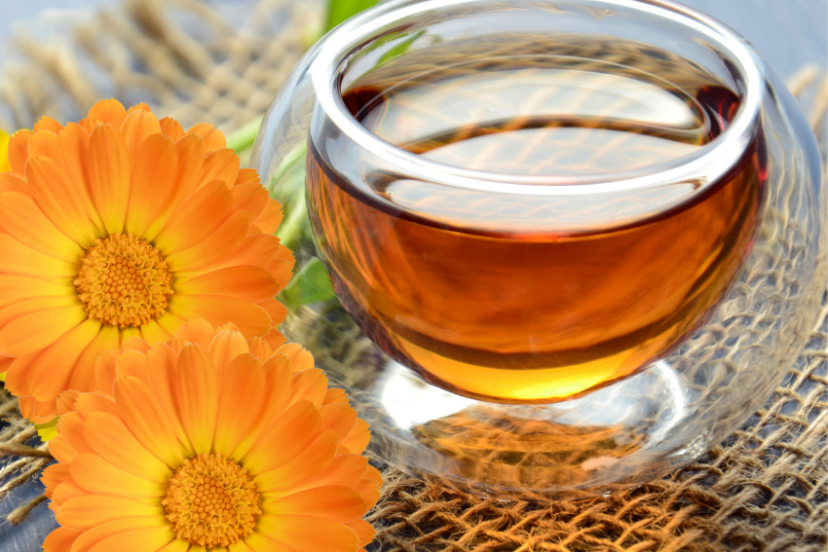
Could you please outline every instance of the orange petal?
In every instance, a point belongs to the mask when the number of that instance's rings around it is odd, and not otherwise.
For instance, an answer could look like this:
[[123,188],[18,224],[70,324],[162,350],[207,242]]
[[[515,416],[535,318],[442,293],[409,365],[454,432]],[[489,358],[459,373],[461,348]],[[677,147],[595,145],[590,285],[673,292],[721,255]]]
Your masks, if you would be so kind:
[[281,247],[279,238],[275,236],[258,234],[246,236],[235,248],[211,267],[211,271],[232,266],[242,266],[246,265],[255,266],[262,266],[275,256]]
[[263,402],[266,382],[266,376],[262,363],[249,355],[241,355],[233,359],[225,369],[219,399],[217,419],[214,435],[213,446],[214,451],[227,457],[231,454],[254,424]]
[[366,510],[372,508],[378,501],[380,497],[380,493],[381,483],[380,483],[364,477],[352,488],[358,493],[359,493],[367,507]]
[[191,278],[205,272],[212,272],[227,265],[219,265],[222,258],[235,249],[245,238],[249,224],[249,215],[243,211],[235,211],[230,216],[217,230],[195,245],[183,250],[175,252],[167,257],[167,264],[172,271],[178,273],[179,279]]
[[[269,315],[257,305],[237,298],[218,296],[175,295],[170,302],[169,309],[175,315],[185,319],[196,318],[203,318],[215,327],[228,322],[233,322],[239,327],[239,331],[247,338],[259,335],[265,335],[271,327],[271,320]],[[0,338],[2,335],[2,330],[0,330]]]
[[[281,544],[267,538],[255,532],[246,537],[244,543],[252,552],[296,552],[292,549],[290,549]],[[231,548],[232,552],[247,552],[243,548],[239,551]]]
[[[71,552],[88,552],[99,542],[111,536],[138,529],[163,527],[169,524],[164,517],[145,516],[135,516],[116,519],[95,526],[84,532],[82,536],[78,538]],[[114,551],[120,552],[120,549],[110,549]]]
[[152,320],[140,327],[141,337],[141,342],[148,346],[150,346],[161,342],[165,342],[171,338],[170,334],[163,329],[155,320]]
[[240,209],[249,213],[252,220],[256,220],[262,212],[270,200],[266,189],[259,184],[237,184],[231,189],[236,209]]
[[78,454],[66,441],[62,436],[58,435],[48,442],[49,451],[58,462],[67,463]]
[[39,401],[54,400],[62,391],[67,390],[72,373],[77,361],[86,349],[99,333],[101,326],[99,321],[87,319],[80,324],[68,331],[44,351],[32,365],[31,388],[31,394]]
[[274,351],[285,343],[286,339],[279,331],[275,329],[271,329],[263,338]]
[[149,384],[149,366],[147,356],[137,351],[132,350],[128,350],[123,352],[116,358],[116,379],[129,376],[137,378]]
[[83,428],[84,436],[91,449],[113,465],[131,474],[162,484],[166,483],[171,475],[171,471],[164,463],[151,453],[135,438],[121,419],[107,412],[92,412],[87,416]]
[[69,446],[79,454],[94,452],[89,445],[85,438],[83,428],[83,419],[78,412],[72,412],[61,417],[57,424],[58,434],[63,437]]
[[250,349],[250,354],[262,362],[264,362],[270,358],[273,354],[273,348],[262,338],[256,337],[251,339],[247,342]]
[[71,477],[68,464],[53,464],[46,467],[43,471],[40,480],[45,486],[47,490],[47,494],[52,494],[57,487],[66,481],[71,480]]
[[89,185],[93,202],[106,230],[110,234],[123,232],[130,195],[131,170],[126,142],[120,132],[114,126],[102,125],[95,128],[90,140],[88,153],[89,167]]
[[73,286],[48,280],[41,279],[31,276],[0,274],[0,308],[5,307],[16,302],[37,297],[47,297],[68,296],[75,295],[77,292]]
[[13,171],[21,175],[25,174],[25,167],[27,163],[28,147],[28,143],[32,135],[31,131],[25,129],[15,132],[10,138],[8,148],[8,157]]
[[259,177],[258,173],[255,169],[249,168],[244,168],[240,170],[236,180],[234,186],[251,183],[254,184],[261,185],[261,181]]
[[327,390],[323,405],[338,403],[348,403],[348,399],[346,394],[344,390],[335,388],[331,388]]
[[230,365],[231,361],[240,355],[250,354],[248,343],[238,331],[223,330],[214,335],[208,349],[214,360],[216,367],[222,372]]
[[120,413],[111,394],[105,395],[99,392],[93,393],[81,393],[76,401],[75,406],[77,412],[83,417],[85,421],[88,420],[90,415],[97,412],[103,412],[118,417]]
[[184,137],[185,133],[181,125],[175,120],[169,117],[165,117],[159,121],[162,134],[170,138],[174,143]]
[[8,324],[0,330],[0,352],[6,356],[23,356],[45,348],[53,343],[63,335],[82,323],[86,319],[87,315],[83,307],[78,305],[39,311],[20,317]]
[[74,480],[80,487],[93,494],[116,496],[137,499],[148,499],[165,496],[166,492],[165,484],[154,482],[130,473],[119,468],[106,461],[97,454],[78,454],[71,463],[70,471]]
[[317,408],[321,406],[326,394],[327,388],[327,379],[324,374],[320,369],[310,369],[294,374],[291,380],[291,385],[288,403],[290,405],[302,400],[310,400]]
[[[197,182],[197,189],[215,180],[223,182],[228,188],[232,187],[238,175],[240,164],[240,160],[233,150],[229,149],[219,149],[206,155]],[[210,151],[208,146],[206,151]]]
[[322,418],[322,428],[326,430],[334,430],[338,435],[338,444],[342,443],[349,434],[354,426],[357,419],[357,413],[350,405],[341,403],[322,406],[319,411]]
[[305,449],[318,437],[322,427],[322,420],[318,410],[308,401],[301,401],[286,410],[261,436],[241,464],[246,469],[251,473],[262,473],[283,465],[292,460]]
[[224,223],[232,212],[233,204],[232,194],[221,181],[213,181],[200,189],[187,199],[155,240],[156,245],[166,256],[193,246],[206,239]]
[[59,505],[72,498],[91,494],[85,491],[76,484],[74,480],[70,479],[60,484],[54,491],[51,498],[52,498],[53,502]]
[[[259,520],[257,527],[258,532],[267,538],[283,544],[291,549],[306,552],[354,552],[358,545],[359,539],[354,531],[338,522],[318,517],[293,515],[276,516],[262,515]],[[308,535],[313,535],[312,539],[308,539]]]
[[114,395],[122,417],[125,423],[132,433],[143,446],[162,461],[169,466],[180,466],[183,462],[184,457],[170,421],[174,414],[169,412],[159,403],[153,390],[144,382],[136,378],[128,377],[116,380],[114,387]]
[[[267,482],[269,489],[263,489],[263,500],[267,501],[274,500],[286,495],[313,488],[334,485],[338,485],[350,487],[355,487],[370,468],[366,457],[358,455],[346,455],[342,456],[335,456],[327,463],[315,470],[310,470],[290,482],[290,486],[279,483],[271,479]],[[276,475],[282,469],[281,467],[266,473]]]
[[231,455],[234,460],[239,461],[248,453],[258,440],[263,431],[284,411],[287,401],[291,375],[289,359],[282,355],[275,355],[263,364],[267,378],[265,389],[265,402],[254,425]]
[[82,192],[78,190],[62,167],[54,160],[44,157],[34,157],[27,162],[26,174],[33,196],[48,218],[63,232],[82,247],[87,248],[93,244],[96,238],[95,228],[87,213],[87,206]]
[[80,535],[82,533],[62,527],[58,527],[47,536],[42,545],[43,551],[46,552],[70,552],[73,544]]
[[254,220],[255,224],[259,227],[262,233],[268,234],[272,234],[277,230],[283,219],[283,212],[281,204],[274,200],[270,199],[259,216]]
[[22,177],[10,172],[0,172],[0,192],[10,192],[31,193],[30,186]]
[[274,326],[281,324],[285,319],[288,313],[287,308],[275,299],[269,299],[258,304],[259,306],[267,311],[271,318]]
[[56,161],[60,161],[62,157],[62,153],[60,149],[60,141],[58,137],[58,132],[46,131],[44,132],[36,132],[30,137],[28,145],[28,154],[30,158],[38,156],[44,156],[52,158]]
[[[120,129],[126,143],[130,159],[134,160],[138,159],[139,148],[148,137],[154,134],[160,134],[161,130],[158,120],[151,112],[140,109],[132,110],[125,118]],[[139,162],[136,162],[136,170],[140,167]]]
[[30,276],[48,279],[61,279],[74,277],[78,269],[70,263],[49,256],[27,246],[8,234],[0,234],[0,256],[3,260],[3,269],[4,273]]
[[263,504],[262,509],[265,516],[285,516],[296,515],[320,517],[344,523],[354,521],[362,517],[369,510],[360,495],[351,488],[340,486],[327,486],[300,492]]
[[88,164],[88,154],[90,135],[88,131],[78,124],[70,123],[60,134],[61,165],[72,187],[72,193],[77,194],[77,199],[81,202],[83,209],[102,237],[104,227],[102,221],[93,204],[89,187],[87,182]]
[[205,144],[205,151],[210,152],[216,150],[221,149],[226,147],[226,140],[224,134],[217,129],[213,125],[206,123],[199,123],[190,128],[187,132],[187,134],[197,134],[202,138]]
[[175,143],[178,159],[177,166],[176,183],[163,205],[161,212],[156,216],[154,221],[144,233],[144,238],[151,242],[167,224],[174,213],[178,210],[181,205],[194,191],[204,159],[204,145],[200,137],[196,135],[186,136]]
[[47,116],[42,116],[33,126],[33,131],[36,133],[41,130],[46,130],[50,131],[55,134],[59,133],[63,128],[63,127],[59,122],[52,118]]
[[[365,421],[361,419],[357,419],[352,429],[346,438],[341,442],[338,450],[338,454],[361,454],[366,448],[370,442],[371,434],[369,430],[369,424]],[[341,453],[339,449],[344,449]]]
[[[177,383],[179,353],[168,344],[157,344],[148,354],[150,369],[151,386],[164,411],[171,413],[169,421],[187,457],[194,455],[193,449],[184,427],[177,413],[173,390]],[[183,350],[183,344],[178,351]]]
[[[109,350],[119,350],[119,333],[117,328],[112,326],[102,326],[98,334],[82,354],[75,365],[68,388],[83,391],[93,391],[97,389],[96,372],[95,370],[97,357]],[[111,393],[111,389],[107,392]]]
[[[34,397],[29,396],[31,384],[31,377],[33,372],[30,368],[41,352],[39,350],[37,353],[17,358],[9,367],[6,374],[5,383],[5,388],[13,394],[19,397],[21,413],[30,421],[34,415]],[[31,411],[27,410],[31,407]]]
[[359,546],[365,546],[373,540],[376,534],[376,531],[370,523],[362,519],[361,519],[345,524],[356,533],[359,539]]
[[109,552],[116,550],[119,552],[157,552],[159,548],[167,545],[175,539],[175,535],[172,530],[168,525],[159,527],[139,529],[116,534],[103,539],[90,549],[90,552]]
[[143,102],[139,102],[139,103],[127,109],[126,113],[128,115],[135,111],[141,111],[150,112],[152,111],[150,107],[145,103]]
[[322,432],[314,441],[299,454],[288,462],[274,469],[255,476],[254,482],[261,491],[267,493],[280,493],[284,495],[302,490],[299,486],[303,481],[310,479],[322,472],[333,459],[335,454],[337,437],[335,432]]
[[206,349],[210,346],[216,334],[211,324],[205,320],[197,318],[193,318],[182,324],[175,334],[175,337],[182,339],[188,343],[196,344]]
[[[136,236],[142,236],[162,209],[168,196],[176,183],[178,164],[178,156],[175,146],[171,140],[160,134],[155,134],[147,138],[139,145],[135,154],[135,166],[132,178],[132,186],[130,191],[129,208],[126,221],[126,231]],[[136,112],[128,117],[129,119],[143,112]],[[155,117],[150,114],[144,114],[143,117]]]
[[196,454],[210,452],[215,431],[219,396],[218,373],[211,356],[204,348],[196,345],[188,345],[181,351],[178,364],[177,379],[173,388],[173,394],[182,423]]
[[[177,538],[165,546],[159,549],[158,552],[187,552],[190,550],[196,552],[195,549],[190,547],[190,542],[185,540],[179,539]],[[231,546],[231,552],[237,552],[232,550]]]
[[114,99],[105,99],[97,102],[89,111],[87,118],[96,120],[102,123],[106,123],[120,129],[126,115],[126,110],[120,102]]
[[48,296],[44,297],[35,297],[17,302],[0,309],[0,329],[9,323],[23,316],[40,311],[76,305],[78,300],[74,297],[68,296]]
[[49,256],[72,263],[77,263],[84,252],[76,243],[64,234],[48,219],[30,196],[15,192],[0,193],[0,219],[4,228],[12,235],[26,245]]
[[271,274],[263,268],[251,266],[237,266],[203,274],[189,280],[185,280],[176,284],[177,293],[188,295],[226,295],[257,303],[273,298],[284,286],[277,282]]

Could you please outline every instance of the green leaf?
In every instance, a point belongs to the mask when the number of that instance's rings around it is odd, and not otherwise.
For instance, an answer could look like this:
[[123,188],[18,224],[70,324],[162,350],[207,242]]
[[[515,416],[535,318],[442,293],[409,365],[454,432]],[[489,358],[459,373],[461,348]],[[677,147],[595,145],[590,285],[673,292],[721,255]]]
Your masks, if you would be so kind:
[[328,5],[326,25],[326,31],[330,30],[351,17],[365,10],[378,4],[378,0],[328,0]]
[[304,305],[329,300],[335,297],[334,291],[323,263],[317,258],[311,258],[283,291],[279,294],[278,299],[289,309],[294,312]]

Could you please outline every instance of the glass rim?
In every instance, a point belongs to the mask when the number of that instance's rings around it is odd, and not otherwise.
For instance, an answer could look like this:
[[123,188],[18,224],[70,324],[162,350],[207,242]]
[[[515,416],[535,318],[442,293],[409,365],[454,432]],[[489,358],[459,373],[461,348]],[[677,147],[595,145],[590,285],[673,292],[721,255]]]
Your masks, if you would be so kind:
[[382,157],[407,177],[483,192],[547,196],[588,195],[649,188],[682,183],[692,183],[697,186],[694,196],[727,174],[739,161],[757,132],[765,78],[763,63],[746,41],[730,28],[707,15],[670,0],[563,0],[575,4],[625,7],[669,19],[706,36],[722,47],[744,85],[743,101],[727,129],[697,151],[673,161],[650,165],[646,168],[600,175],[566,176],[508,174],[475,170],[429,160],[384,140],[363,126],[346,107],[340,91],[342,68],[355,49],[382,37],[384,31],[394,27],[401,19],[436,10],[477,3],[482,0],[390,0],[366,11],[340,25],[323,38],[309,72],[319,105],[330,120],[359,147]]

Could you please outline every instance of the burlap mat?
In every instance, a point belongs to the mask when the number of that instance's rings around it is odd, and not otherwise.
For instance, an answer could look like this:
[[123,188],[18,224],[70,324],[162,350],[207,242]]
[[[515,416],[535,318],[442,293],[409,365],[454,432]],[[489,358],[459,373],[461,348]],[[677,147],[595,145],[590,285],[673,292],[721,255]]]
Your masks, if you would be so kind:
[[[386,468],[383,497],[368,518],[379,530],[372,552],[619,551],[825,551],[828,526],[828,291],[822,300],[822,314],[805,349],[773,397],[737,433],[686,469],[631,491],[587,501],[498,501],[465,494],[438,481],[420,481]],[[229,132],[262,114],[292,67],[318,31],[322,16],[319,2],[270,0],[242,3],[244,9],[210,8],[192,0],[138,0],[69,26],[59,40],[41,42],[26,34],[15,39],[21,64],[6,67],[0,78],[0,128],[30,127],[40,114],[63,120],[77,118],[102,96],[116,96],[127,105],[144,100],[160,113],[178,118],[185,126],[206,120]],[[0,500],[13,488],[34,478],[51,457],[17,410],[16,400],[0,389],[0,417],[6,422],[0,433]],[[801,72],[788,86],[801,99],[818,136],[823,137],[828,86],[812,68]],[[43,498],[12,511],[9,521],[19,524]],[[360,357],[359,346],[332,352],[346,363]],[[359,342],[357,331],[347,322],[323,320],[319,324],[339,324]]]

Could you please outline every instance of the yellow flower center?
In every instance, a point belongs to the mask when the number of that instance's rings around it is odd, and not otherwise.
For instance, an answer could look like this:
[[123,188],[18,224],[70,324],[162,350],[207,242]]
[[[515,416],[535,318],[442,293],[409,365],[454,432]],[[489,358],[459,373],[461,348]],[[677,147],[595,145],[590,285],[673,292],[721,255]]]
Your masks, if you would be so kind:
[[261,498],[247,470],[218,454],[205,454],[186,460],[170,479],[166,497],[162,502],[177,537],[196,545],[208,548],[228,547],[251,533],[261,513]]
[[172,277],[160,252],[145,241],[130,234],[114,234],[104,239],[98,239],[93,247],[88,250],[82,261],[75,285],[90,317],[103,323],[123,329],[130,326],[137,327],[150,321],[166,311],[168,299],[172,294]]

